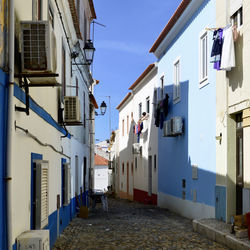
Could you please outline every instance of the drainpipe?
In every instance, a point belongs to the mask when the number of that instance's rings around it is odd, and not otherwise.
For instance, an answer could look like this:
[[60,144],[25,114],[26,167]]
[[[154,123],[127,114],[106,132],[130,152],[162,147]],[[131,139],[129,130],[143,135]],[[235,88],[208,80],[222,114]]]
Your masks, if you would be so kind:
[[14,0],[9,0],[9,23],[8,36],[9,42],[8,40],[9,58],[9,83],[8,90],[9,94],[8,99],[8,115],[7,138],[7,152],[6,175],[6,188],[7,208],[7,249],[10,250],[12,249],[12,136],[14,128],[13,121],[13,115],[14,110],[13,105],[14,81],[14,38],[15,34],[14,13]]

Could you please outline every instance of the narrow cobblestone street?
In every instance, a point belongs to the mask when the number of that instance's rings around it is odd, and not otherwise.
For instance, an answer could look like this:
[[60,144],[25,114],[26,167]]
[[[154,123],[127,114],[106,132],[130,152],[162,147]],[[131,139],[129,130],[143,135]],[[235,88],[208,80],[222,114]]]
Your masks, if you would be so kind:
[[192,231],[192,221],[188,219],[179,216],[169,211],[150,206],[124,200],[115,199],[109,198],[109,212],[102,211],[101,204],[97,204],[96,208],[90,212],[88,219],[75,218],[64,231],[54,246],[53,250],[66,249],[78,250],[83,249],[170,249],[228,249]]

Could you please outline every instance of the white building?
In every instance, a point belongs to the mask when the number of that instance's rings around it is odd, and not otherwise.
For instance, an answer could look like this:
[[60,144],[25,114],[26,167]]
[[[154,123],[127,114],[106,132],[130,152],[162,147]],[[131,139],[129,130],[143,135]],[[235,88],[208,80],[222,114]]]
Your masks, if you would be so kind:
[[93,137],[90,141],[90,129],[93,133],[93,125],[89,124],[93,116],[93,107],[98,108],[93,96],[89,94],[94,83],[83,49],[85,45],[89,44],[90,32],[90,23],[96,16],[92,0],[66,0],[62,1],[34,0],[14,0],[15,26],[16,47],[15,62],[15,84],[10,88],[9,109],[8,171],[10,180],[7,187],[8,195],[7,211],[8,215],[7,228],[8,226],[9,247],[16,247],[16,238],[25,231],[35,229],[48,229],[50,234],[50,246],[52,246],[58,236],[76,214],[76,197],[82,195],[83,202],[87,203],[87,196],[89,185],[89,167],[93,161]]
[[[146,69],[131,86],[128,90],[131,90],[118,106],[119,114],[119,161],[120,165],[119,172],[119,191],[118,195],[122,198],[125,198],[145,203],[156,204],[157,202],[157,181],[158,177],[157,164],[158,140],[158,134],[157,129],[154,124],[154,99],[157,92],[156,88],[158,83],[157,72],[157,64],[151,64]],[[143,129],[138,133],[138,124]]]
[[109,173],[108,164],[108,160],[97,154],[95,154],[95,162],[93,174],[93,189],[96,190],[101,190],[104,192],[108,191],[109,181]]

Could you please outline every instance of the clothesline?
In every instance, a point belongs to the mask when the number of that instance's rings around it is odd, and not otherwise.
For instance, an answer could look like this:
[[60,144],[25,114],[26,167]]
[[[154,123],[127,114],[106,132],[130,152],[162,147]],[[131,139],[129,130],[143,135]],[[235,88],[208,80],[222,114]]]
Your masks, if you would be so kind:
[[227,27],[224,27],[210,28],[206,27],[205,30],[210,31],[218,30],[219,29],[223,29]]
[[209,31],[213,31],[221,29],[226,29],[232,26],[232,23],[229,23],[229,24],[223,27],[213,27],[209,28],[211,27],[206,27],[205,30]]

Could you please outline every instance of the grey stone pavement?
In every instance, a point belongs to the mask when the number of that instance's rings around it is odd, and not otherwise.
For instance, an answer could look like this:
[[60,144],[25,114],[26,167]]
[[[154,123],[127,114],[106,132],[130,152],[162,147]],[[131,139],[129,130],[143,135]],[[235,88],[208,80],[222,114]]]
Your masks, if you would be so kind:
[[103,249],[171,249],[229,249],[217,243],[216,243],[193,231],[192,225],[192,221],[177,215],[167,210],[151,206],[125,200],[108,198],[109,212],[103,212],[101,204],[98,203],[95,209],[90,211],[88,219],[75,218],[64,231],[62,235],[57,240],[53,248],[54,250],[65,249],[79,250],[84,249],[94,249],[98,250]]

